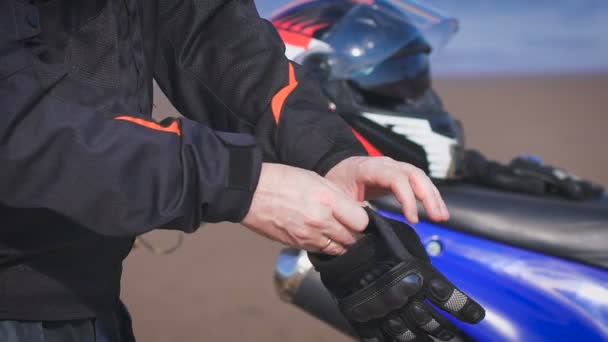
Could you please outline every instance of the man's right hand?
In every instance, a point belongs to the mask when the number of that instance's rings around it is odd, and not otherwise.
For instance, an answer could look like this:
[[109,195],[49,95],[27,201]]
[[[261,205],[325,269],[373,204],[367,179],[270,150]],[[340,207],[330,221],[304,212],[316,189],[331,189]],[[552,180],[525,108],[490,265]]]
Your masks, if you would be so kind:
[[348,246],[352,245],[356,240],[356,234],[362,232],[368,225],[368,216],[360,203],[350,198],[332,183],[314,172],[279,164],[263,163],[260,177],[249,212],[242,222],[248,228],[261,235],[284,244],[309,251],[335,255],[342,255]]

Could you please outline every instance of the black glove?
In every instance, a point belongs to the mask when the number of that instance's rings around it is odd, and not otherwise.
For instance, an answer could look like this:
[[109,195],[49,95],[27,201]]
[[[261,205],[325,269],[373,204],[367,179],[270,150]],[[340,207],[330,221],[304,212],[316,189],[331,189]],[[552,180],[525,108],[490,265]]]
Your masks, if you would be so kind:
[[553,195],[576,200],[586,200],[600,197],[604,191],[602,187],[589,181],[583,180],[561,169],[543,164],[528,158],[514,158],[509,165],[503,165],[487,159],[480,153],[474,150],[467,150],[464,159],[464,179],[470,182],[496,188],[540,196],[547,195]]
[[433,267],[416,232],[406,224],[384,218],[368,208],[370,223],[362,238],[349,248],[344,255],[337,257],[309,253],[309,257],[321,277],[322,282],[338,301],[339,308],[362,340],[368,342],[393,342],[432,341],[428,335],[434,336],[442,340],[450,340],[455,334],[456,328],[441,314],[426,302],[427,298],[431,302],[464,322],[477,323],[484,318],[485,312],[482,307],[458,289]]
[[590,181],[582,179],[562,169],[548,165],[543,164],[542,162],[527,158],[520,157],[512,160],[509,166],[517,176],[541,180],[544,184],[543,191],[547,194],[553,194],[577,200],[591,199],[600,197],[604,191],[603,187]]

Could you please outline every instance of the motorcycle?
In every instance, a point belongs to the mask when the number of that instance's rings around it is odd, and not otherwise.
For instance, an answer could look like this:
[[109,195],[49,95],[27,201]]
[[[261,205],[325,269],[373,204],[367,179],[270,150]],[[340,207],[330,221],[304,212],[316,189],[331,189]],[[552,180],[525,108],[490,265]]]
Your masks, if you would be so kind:
[[[592,200],[576,201],[550,196],[536,196],[497,189],[447,177],[458,166],[448,161],[461,147],[462,131],[458,123],[442,110],[440,99],[432,90],[427,90],[422,105],[382,107],[330,103],[330,108],[337,108],[372,155],[386,155],[424,167],[434,179],[451,213],[450,221],[439,224],[430,222],[421,207],[421,222],[413,226],[419,235],[434,265],[456,285],[480,303],[486,310],[486,318],[475,326],[454,321],[461,333],[452,341],[608,341],[608,194]],[[275,285],[281,298],[351,336],[353,332],[341,314],[333,298],[324,287],[304,251],[288,248],[280,252],[275,269]],[[307,21],[306,27],[297,32],[290,30],[291,25],[303,25],[298,15],[327,15],[330,11],[314,8],[315,3],[322,7],[335,1],[311,2],[288,7],[274,16],[273,21],[286,44],[288,57],[305,64],[307,59],[331,48],[326,42],[334,39],[327,32],[332,30],[325,21]],[[407,222],[401,211],[401,206],[394,197],[388,196],[370,202],[377,211],[388,218]],[[431,10],[412,1],[388,1],[390,5],[411,16],[436,15]],[[431,120],[417,116],[420,111],[427,113],[429,106],[436,109]],[[455,27],[454,22],[443,22],[442,27]],[[416,158],[421,149],[427,158]],[[342,24],[337,31],[343,31],[349,24]],[[445,126],[454,128],[446,133]],[[437,32],[435,26],[427,32]]]
[[[437,224],[426,221],[423,214],[421,223],[414,226],[435,266],[459,287],[478,301],[486,310],[485,320],[474,326],[453,321],[461,328],[463,341],[608,341],[608,195],[599,200],[581,203],[555,199],[539,198],[489,189],[471,185],[454,183],[438,186],[451,212],[451,219],[445,224]],[[281,298],[349,334],[350,329],[303,251],[285,248],[281,253],[276,264],[275,282]],[[389,218],[404,221],[400,206],[392,196],[372,202],[378,211]]]

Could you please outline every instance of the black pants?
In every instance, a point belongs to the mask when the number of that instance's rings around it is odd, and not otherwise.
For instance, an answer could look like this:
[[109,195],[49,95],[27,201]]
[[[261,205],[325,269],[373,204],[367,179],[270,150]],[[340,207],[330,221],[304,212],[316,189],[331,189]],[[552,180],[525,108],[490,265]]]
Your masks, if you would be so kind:
[[93,319],[86,319],[67,321],[46,321],[40,322],[0,320],[0,341],[5,342],[135,342],[132,330],[131,319],[126,307],[121,303],[120,307],[112,313],[103,314]]

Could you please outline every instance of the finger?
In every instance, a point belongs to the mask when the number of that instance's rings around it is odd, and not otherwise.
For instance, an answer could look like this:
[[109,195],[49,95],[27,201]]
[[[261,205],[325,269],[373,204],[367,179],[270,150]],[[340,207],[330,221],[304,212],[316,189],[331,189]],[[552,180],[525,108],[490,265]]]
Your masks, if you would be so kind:
[[402,206],[402,211],[409,222],[414,223],[418,223],[418,213],[415,195],[410,185],[408,174],[400,167],[395,167],[396,163],[392,160],[388,160],[387,162],[377,166],[373,171],[373,175],[370,175],[369,181],[373,184],[390,189],[393,194]]
[[408,171],[402,166],[409,164],[400,163],[385,157],[372,158],[374,162],[366,165],[362,172],[364,177],[361,180],[367,188],[372,188],[376,187],[390,189],[400,203],[404,214],[410,223],[418,223],[418,212],[415,197],[409,182]]
[[441,220],[443,216],[441,208],[443,204],[441,198],[437,198],[435,195],[435,185],[431,182],[430,178],[419,169],[406,165],[409,170],[410,168],[409,177],[409,182],[415,195],[422,203],[430,218],[434,220]]
[[321,248],[320,246],[320,251],[325,254],[332,255],[341,255],[345,253],[346,251],[345,247],[334,241],[330,239],[326,239],[325,242]]
[[393,342],[386,339],[381,329],[378,328],[375,323],[371,322],[362,323],[358,322],[349,321],[349,322],[356,334],[362,342]]
[[410,183],[414,192],[416,197],[422,202],[423,206],[431,219],[436,220],[441,220],[443,216],[442,207],[442,199],[436,195],[436,188],[428,176],[418,169],[410,166],[409,168],[413,169],[409,174]]
[[333,208],[333,216],[339,223],[352,232],[363,232],[367,227],[369,222],[369,218],[363,207],[356,202],[341,194],[337,199]]
[[355,238],[355,234],[347,229],[347,228],[336,220],[332,218],[332,222],[328,222],[327,226],[323,232],[323,235],[342,245],[347,247],[355,243],[357,239]]
[[435,185],[434,190],[436,196],[441,204],[443,215],[444,213],[444,219],[447,221],[450,217],[449,211],[444,199],[443,198],[443,197],[436,186]]
[[[296,241],[297,246],[311,252],[317,252],[334,255],[342,255],[345,251],[344,246],[344,242],[354,243],[354,238],[348,230],[333,217],[331,207],[327,206],[313,206],[308,209],[305,217],[300,220],[293,220],[290,224],[290,229],[284,230]],[[335,242],[330,245],[331,241]]]
[[444,341],[447,341],[454,337],[457,330],[455,326],[425,302],[420,300],[415,300],[404,309],[402,314],[406,317],[409,322],[413,323],[418,331],[422,331]]
[[485,316],[485,310],[476,302],[464,293],[455,287],[449,282],[441,277],[436,277],[429,282],[428,298],[437,306],[450,313],[457,318],[462,321],[474,324],[482,320]]
[[[289,239],[293,241],[292,246],[298,248],[311,252],[320,253],[326,253],[322,251],[329,245],[330,239],[322,234],[319,228],[311,223],[307,225],[303,225],[298,227],[293,227],[289,230],[285,230],[289,237]],[[329,250],[333,255],[337,255],[338,251]]]
[[445,221],[449,220],[450,216],[447,206],[437,187],[434,187],[435,196],[441,204],[442,214],[443,212],[443,218]]
[[418,212],[415,195],[411,187],[407,176],[403,175],[396,177],[393,176],[394,180],[391,185],[391,189],[393,193],[402,206],[402,209],[405,215],[409,222],[414,224],[419,222]]
[[447,208],[445,204],[441,195],[436,187],[433,187],[433,194],[435,202],[439,204],[439,213],[441,217],[438,221],[444,221],[446,220],[448,215]]
[[433,342],[426,334],[418,332],[409,325],[407,321],[400,316],[396,314],[392,314],[387,317],[383,325],[384,332],[391,338],[391,341],[408,342]]

